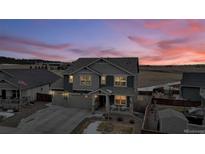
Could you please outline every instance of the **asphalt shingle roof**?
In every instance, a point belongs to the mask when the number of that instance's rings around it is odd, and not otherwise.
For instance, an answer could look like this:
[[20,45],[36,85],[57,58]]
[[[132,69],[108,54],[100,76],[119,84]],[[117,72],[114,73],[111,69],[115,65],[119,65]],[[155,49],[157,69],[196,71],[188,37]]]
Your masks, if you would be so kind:
[[3,69],[2,71],[7,73],[11,75],[11,76],[8,75],[0,76],[0,79],[3,79],[7,80],[16,85],[19,86],[19,81],[23,82],[25,84],[20,84],[22,90],[23,89],[28,89],[36,87],[43,85],[50,84],[54,82],[60,78],[59,76],[49,71],[45,70],[41,70],[25,69]]
[[182,113],[172,109],[166,109],[158,111],[159,117],[161,119],[168,118],[177,117],[186,121],[187,121],[187,120],[184,114],[182,114]]
[[112,63],[113,64],[117,65],[119,67],[124,68],[122,69],[126,70],[131,73],[136,74],[139,72],[139,68],[138,59],[137,57],[127,57],[125,58],[80,58],[72,63],[70,67],[67,69],[65,73],[70,73],[87,65],[88,65],[93,62],[99,59],[104,59]]
[[132,96],[136,95],[136,94],[133,88],[125,87],[101,87],[103,88],[99,88],[105,91],[109,90],[110,91],[112,95],[121,95]]
[[183,86],[198,87],[205,88],[205,73],[192,73],[194,72],[190,73],[186,72],[187,73],[183,73],[183,77],[181,83],[182,87]]

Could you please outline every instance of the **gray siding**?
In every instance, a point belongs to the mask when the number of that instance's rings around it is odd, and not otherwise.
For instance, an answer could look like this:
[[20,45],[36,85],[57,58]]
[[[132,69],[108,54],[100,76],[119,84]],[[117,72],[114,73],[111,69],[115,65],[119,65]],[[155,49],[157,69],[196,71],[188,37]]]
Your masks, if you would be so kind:
[[127,87],[135,88],[134,87],[134,76],[128,76],[127,79]]
[[183,98],[188,100],[195,101],[200,101],[201,100],[200,93],[200,88],[188,87],[181,87],[181,94]]
[[71,83],[69,83],[69,78],[68,77],[70,76],[66,75],[64,77],[64,89],[67,91],[72,92],[73,86],[73,84]]
[[110,105],[113,105],[114,103],[114,95],[111,95],[110,98]]
[[[96,74],[88,70],[83,70],[74,74],[73,90],[80,90],[91,91],[95,90],[99,88],[99,76]],[[80,85],[80,75],[84,75],[86,74],[91,75],[91,79],[92,81],[91,86],[84,86]]]
[[6,82],[7,81],[0,81],[0,89],[11,90],[16,90],[17,88],[12,85],[11,84]]
[[113,87],[114,85],[114,76],[106,76],[106,86],[109,87]]

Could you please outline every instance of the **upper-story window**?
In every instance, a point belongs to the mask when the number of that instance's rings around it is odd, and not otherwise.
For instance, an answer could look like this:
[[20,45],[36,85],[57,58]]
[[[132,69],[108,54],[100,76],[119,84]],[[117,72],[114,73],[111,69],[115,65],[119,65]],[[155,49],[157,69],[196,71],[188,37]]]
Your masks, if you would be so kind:
[[127,77],[125,76],[115,76],[114,81],[114,86],[119,87],[126,87],[127,85]]
[[104,85],[106,84],[106,76],[101,76],[101,84]]
[[73,83],[73,75],[70,75],[69,78],[69,83]]
[[80,85],[83,86],[91,86],[91,75],[80,75]]

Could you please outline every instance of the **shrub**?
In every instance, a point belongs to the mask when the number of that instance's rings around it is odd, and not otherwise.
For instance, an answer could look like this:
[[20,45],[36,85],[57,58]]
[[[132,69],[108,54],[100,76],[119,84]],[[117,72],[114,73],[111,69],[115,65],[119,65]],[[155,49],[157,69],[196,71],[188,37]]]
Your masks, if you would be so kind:
[[134,124],[136,122],[132,119],[130,119],[129,122],[130,124]]
[[118,121],[123,121],[123,118],[122,117],[118,117],[117,120]]
[[104,117],[107,121],[109,117],[109,120],[113,119],[112,118],[112,117],[107,115],[106,113],[104,116]]

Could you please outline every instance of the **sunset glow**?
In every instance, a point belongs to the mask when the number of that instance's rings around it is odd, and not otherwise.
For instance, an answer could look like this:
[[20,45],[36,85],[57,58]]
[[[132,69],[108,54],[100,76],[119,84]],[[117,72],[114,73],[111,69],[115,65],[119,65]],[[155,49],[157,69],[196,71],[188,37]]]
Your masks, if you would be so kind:
[[200,64],[205,63],[205,20],[0,20],[0,56],[20,58],[35,58],[48,60],[71,61],[81,57],[140,57],[140,64],[159,65]]

